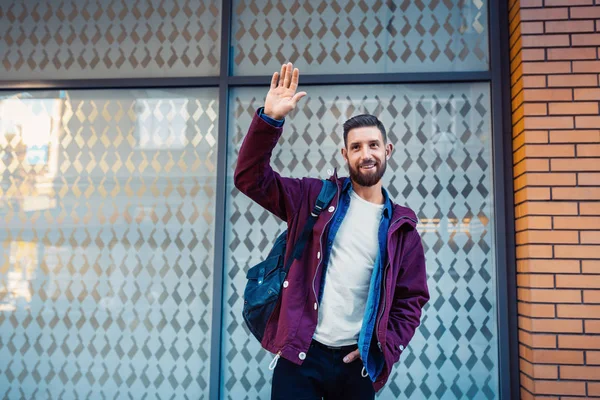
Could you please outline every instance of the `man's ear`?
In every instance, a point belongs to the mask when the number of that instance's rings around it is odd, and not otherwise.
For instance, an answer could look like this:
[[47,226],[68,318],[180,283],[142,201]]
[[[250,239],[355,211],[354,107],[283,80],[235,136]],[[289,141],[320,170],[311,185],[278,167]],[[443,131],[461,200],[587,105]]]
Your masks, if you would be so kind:
[[390,157],[393,152],[394,148],[393,144],[389,143],[386,146],[386,159],[390,160],[389,159]]
[[341,153],[345,161],[348,162],[347,151],[345,147],[344,146],[341,150]]

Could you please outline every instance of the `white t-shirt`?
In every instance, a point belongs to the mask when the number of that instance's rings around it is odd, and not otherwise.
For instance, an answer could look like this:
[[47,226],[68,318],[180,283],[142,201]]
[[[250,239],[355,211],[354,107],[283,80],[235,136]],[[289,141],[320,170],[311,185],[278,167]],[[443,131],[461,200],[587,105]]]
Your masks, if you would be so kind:
[[319,342],[332,346],[343,346],[357,344],[361,328],[370,286],[372,272],[379,252],[378,231],[384,204],[377,204],[366,201],[352,191],[349,207],[332,244],[331,254],[327,268],[317,326],[313,338]]

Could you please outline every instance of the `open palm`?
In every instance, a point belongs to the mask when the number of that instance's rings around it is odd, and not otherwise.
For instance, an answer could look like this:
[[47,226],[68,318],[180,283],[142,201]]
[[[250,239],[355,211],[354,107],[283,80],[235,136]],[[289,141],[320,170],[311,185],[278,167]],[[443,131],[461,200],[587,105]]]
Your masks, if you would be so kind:
[[272,78],[270,89],[266,97],[265,104],[264,113],[270,117],[277,119],[283,119],[291,111],[295,108],[299,100],[307,94],[306,92],[295,92],[298,86],[299,74],[298,68],[294,69],[292,63],[282,64],[281,73],[275,72]]

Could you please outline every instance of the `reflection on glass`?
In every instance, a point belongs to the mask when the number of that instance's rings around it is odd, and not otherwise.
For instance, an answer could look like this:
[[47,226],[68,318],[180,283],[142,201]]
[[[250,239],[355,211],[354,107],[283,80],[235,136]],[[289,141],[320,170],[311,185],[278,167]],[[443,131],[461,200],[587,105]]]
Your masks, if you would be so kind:
[[353,0],[288,2],[272,0],[235,0],[233,4],[232,40],[234,75],[263,75],[277,69],[281,64],[290,61],[306,74],[454,71],[487,70],[489,66],[488,31],[488,0],[439,1],[435,0],[411,1],[357,1]]
[[[395,201],[414,209],[420,220],[419,226],[426,254],[431,299],[425,309],[422,324],[378,398],[383,399],[413,398],[476,398],[489,399],[498,397],[498,377],[495,264],[494,248],[490,94],[489,85],[480,83],[467,84],[310,86],[307,96],[286,120],[284,131],[271,159],[274,169],[285,176],[326,178],[335,167],[341,177],[348,174],[339,151],[343,144],[342,125],[347,118],[364,112],[376,115],[381,119],[395,148],[389,161],[384,184]],[[233,185],[233,176],[238,152],[256,108],[263,105],[264,94],[254,88],[238,88],[232,94],[230,124],[232,135],[228,150],[228,187],[225,288],[223,354],[227,355],[222,371],[222,391],[228,398],[268,398],[271,378],[268,367],[271,358],[240,322],[246,271],[262,259],[285,224],[240,193]]]
[[217,90],[212,89],[55,91],[5,94],[0,100],[0,211],[3,223],[0,233],[0,398],[171,398],[199,398],[208,396],[214,226],[214,197],[218,107]]

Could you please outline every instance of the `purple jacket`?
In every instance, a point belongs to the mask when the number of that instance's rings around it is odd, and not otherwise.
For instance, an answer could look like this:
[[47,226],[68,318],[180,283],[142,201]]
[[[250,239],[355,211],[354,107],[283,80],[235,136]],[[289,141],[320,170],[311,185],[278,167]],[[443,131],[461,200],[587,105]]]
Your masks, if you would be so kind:
[[[420,323],[421,310],[429,299],[424,253],[420,236],[415,228],[416,215],[411,209],[394,204],[394,210],[387,238],[388,261],[384,270],[380,304],[389,305],[380,308],[375,330],[381,343],[385,364],[382,371],[373,384],[375,390],[379,391],[385,384],[395,364],[413,336]],[[338,194],[319,217],[313,230],[313,237],[308,242],[301,259],[293,262],[287,277],[288,285],[284,285],[279,302],[270,318],[261,344],[267,350],[300,365],[306,356],[317,324],[319,285],[323,269],[321,265],[326,229],[338,204],[342,181],[335,174],[329,179],[338,185]],[[288,243],[295,243],[302,231],[303,225],[308,218],[322,185],[321,179],[305,178],[299,179],[282,177],[270,167],[270,158],[283,129],[274,127],[255,114],[240,150],[234,177],[235,186],[244,194],[288,224]],[[293,246],[287,246],[286,257],[290,257]]]

